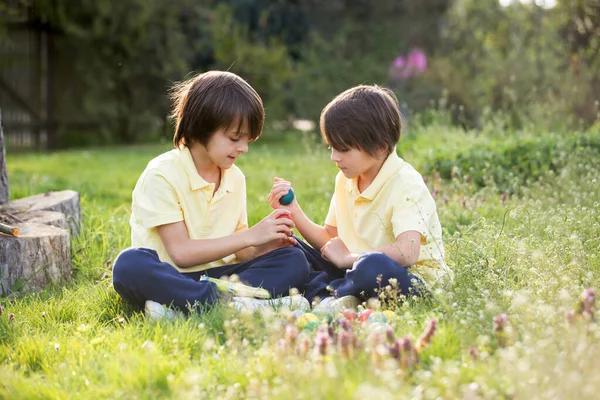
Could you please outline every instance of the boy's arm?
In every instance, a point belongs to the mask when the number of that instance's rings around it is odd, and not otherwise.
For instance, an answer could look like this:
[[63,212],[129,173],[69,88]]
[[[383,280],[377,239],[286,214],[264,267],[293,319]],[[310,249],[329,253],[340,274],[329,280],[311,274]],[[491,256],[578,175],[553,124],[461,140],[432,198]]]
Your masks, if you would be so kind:
[[277,240],[285,239],[292,233],[291,228],[293,224],[291,220],[277,217],[284,214],[290,214],[285,210],[276,210],[252,228],[241,231],[225,237],[213,239],[190,239],[186,224],[182,221],[158,226],[157,231],[171,260],[180,268],[186,268],[211,262],[235,253],[251,246],[259,246]]
[[423,237],[420,232],[412,230],[413,231],[407,231],[402,233],[397,237],[395,242],[375,250],[375,251],[384,253],[404,267],[409,268],[418,261],[421,243]]
[[275,182],[269,194],[268,200],[272,208],[277,209],[286,209],[290,211],[292,219],[296,228],[308,243],[315,249],[321,249],[329,240],[337,235],[337,228],[328,226],[324,227],[317,224],[308,218],[301,208],[295,197],[289,205],[285,206],[281,205],[279,201],[282,197],[288,193],[291,188],[291,183],[279,178],[275,178],[274,181]]
[[[375,252],[380,252],[385,254],[401,265],[408,268],[414,264],[418,260],[422,235],[416,231],[407,231],[399,235],[394,243],[372,250]],[[322,256],[326,259],[334,264],[341,269],[347,269],[351,268],[360,255],[359,253],[351,253],[341,239],[336,237],[328,242],[321,250]]]
[[321,249],[328,241],[337,236],[337,229],[328,225],[324,227],[317,224],[308,218],[301,208],[298,203],[295,201],[287,207],[291,212],[291,217],[296,228],[308,243],[315,249]]

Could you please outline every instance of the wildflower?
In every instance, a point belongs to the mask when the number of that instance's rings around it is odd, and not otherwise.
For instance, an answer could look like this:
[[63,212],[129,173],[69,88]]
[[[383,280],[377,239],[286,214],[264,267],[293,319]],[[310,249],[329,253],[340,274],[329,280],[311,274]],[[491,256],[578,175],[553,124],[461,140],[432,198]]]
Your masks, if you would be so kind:
[[124,321],[125,321],[123,317],[119,317],[117,321],[118,323],[122,325],[123,323],[124,325]]
[[295,326],[287,325],[286,324],[285,331],[285,344],[291,348],[295,347],[297,343],[298,335],[298,330]]
[[55,343],[54,348],[54,349],[57,353],[60,349],[60,345],[59,343]]
[[300,342],[298,348],[298,354],[301,356],[305,356],[308,352],[310,349],[310,341],[308,337],[304,336]]
[[15,315],[13,313],[9,313],[8,315],[8,319],[9,321],[13,321],[15,319]]
[[590,288],[586,289],[585,289],[581,296],[581,299],[584,310],[592,310],[595,303],[595,297],[594,290]]
[[46,316],[46,314],[44,310],[41,314],[42,318],[45,318]]
[[402,351],[402,343],[403,345],[402,339],[400,339],[396,341],[389,347],[389,354],[391,357],[399,362],[401,361]]
[[476,347],[470,347],[468,351],[469,356],[474,360],[478,360],[479,358],[479,353]]
[[404,371],[407,367],[408,368],[414,367],[419,361],[419,355],[417,350],[414,346],[410,337],[406,336],[408,337],[401,339],[400,347],[402,352],[402,358],[401,367]]
[[326,335],[319,331],[315,337],[315,346],[314,350],[316,355],[325,356],[327,353],[329,339]]
[[495,330],[499,347],[505,347],[505,328],[508,321],[506,313],[493,317],[494,332]]
[[0,304],[0,317],[3,313],[4,309]]
[[[345,331],[349,332],[352,331],[352,327],[350,322],[349,319],[344,318],[339,320],[339,325],[342,330]],[[355,316],[354,318],[356,318]]]
[[437,328],[437,321],[434,319],[430,319],[426,328],[422,334],[417,341],[417,346],[416,346],[419,351],[426,347],[431,341],[435,332]]
[[388,343],[392,344],[396,342],[396,338],[393,329],[390,327],[388,327],[385,332]]
[[568,327],[574,325],[576,316],[575,311],[571,310],[567,311],[566,311],[564,315],[567,326]]
[[351,335],[348,331],[343,331],[338,335],[337,342],[338,350],[341,356],[346,359],[351,359],[353,354],[352,351],[353,349],[351,345]]
[[508,196],[507,193],[502,193],[501,196],[501,204],[504,206]]

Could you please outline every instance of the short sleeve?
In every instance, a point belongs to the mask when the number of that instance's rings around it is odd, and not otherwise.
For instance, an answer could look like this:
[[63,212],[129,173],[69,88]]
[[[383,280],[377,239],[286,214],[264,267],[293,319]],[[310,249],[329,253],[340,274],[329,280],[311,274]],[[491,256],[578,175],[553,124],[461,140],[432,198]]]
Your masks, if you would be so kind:
[[134,190],[132,198],[132,210],[138,223],[145,228],[148,229],[158,226],[178,222],[184,220],[182,211],[177,193],[165,177],[155,170],[149,170],[141,176]]
[[243,209],[242,207],[242,209],[236,227],[235,232],[239,232],[244,230],[248,228],[247,204],[246,200],[245,191],[244,189]]
[[332,197],[327,215],[325,219],[325,224],[330,226],[337,227],[336,212],[335,192]]
[[408,231],[417,231],[421,233],[422,237],[422,244],[426,243],[426,238],[431,237],[431,234],[429,226],[437,212],[435,202],[429,192],[426,188],[416,187],[405,195],[401,196],[393,207],[392,221],[393,233],[396,238],[401,234]]

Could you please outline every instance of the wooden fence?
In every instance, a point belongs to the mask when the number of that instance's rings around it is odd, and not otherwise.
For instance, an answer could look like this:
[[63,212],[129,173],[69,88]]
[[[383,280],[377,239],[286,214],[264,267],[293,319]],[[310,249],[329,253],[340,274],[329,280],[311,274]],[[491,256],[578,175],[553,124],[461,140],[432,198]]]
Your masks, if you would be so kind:
[[29,20],[25,12],[23,16],[6,24],[5,31],[0,40],[0,107],[3,117],[5,146],[14,150],[39,150],[52,148],[56,123],[54,117],[54,93],[53,82],[54,64],[53,33],[42,22]]

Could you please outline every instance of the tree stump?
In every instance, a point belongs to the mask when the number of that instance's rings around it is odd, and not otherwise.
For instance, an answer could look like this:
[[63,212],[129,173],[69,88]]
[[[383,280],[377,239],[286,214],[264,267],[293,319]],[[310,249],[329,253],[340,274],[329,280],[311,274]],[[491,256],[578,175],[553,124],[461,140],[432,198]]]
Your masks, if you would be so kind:
[[0,120],[0,227],[4,233],[0,233],[0,296],[7,296],[12,293],[23,290],[40,289],[49,283],[69,282],[71,274],[71,257],[69,229],[74,236],[79,233],[81,217],[79,197],[77,192],[69,190],[40,194],[7,202],[9,198],[8,180],[6,170],[2,125]]
[[69,282],[71,273],[71,263],[70,238],[67,230],[44,224],[29,222],[13,224],[20,232],[18,238],[7,235],[0,235],[0,296],[6,296],[14,291],[40,289],[49,283]]
[[29,220],[28,213],[40,211],[52,211],[59,212],[65,215],[66,219],[66,224],[72,235],[77,237],[80,227],[81,217],[79,195],[76,191],[69,190],[54,192],[48,192],[14,200],[0,206],[0,213],[10,214],[24,220]]

